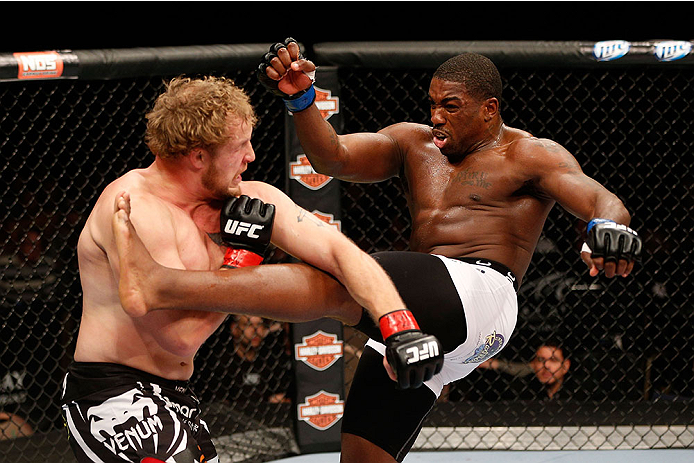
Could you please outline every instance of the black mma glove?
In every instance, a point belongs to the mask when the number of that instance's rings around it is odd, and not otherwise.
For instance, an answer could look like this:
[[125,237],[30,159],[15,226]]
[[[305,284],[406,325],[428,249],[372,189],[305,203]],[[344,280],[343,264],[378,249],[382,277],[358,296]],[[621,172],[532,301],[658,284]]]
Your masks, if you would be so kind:
[[623,224],[618,224],[612,220],[595,218],[591,220],[587,226],[587,237],[583,251],[591,252],[591,257],[603,257],[605,261],[618,262],[621,258],[628,261],[637,260],[641,254],[642,244],[642,240],[635,231]]
[[230,247],[224,256],[223,268],[234,268],[260,264],[270,243],[275,213],[275,206],[271,204],[266,204],[259,199],[252,199],[245,195],[229,198],[220,212],[220,227],[222,240]]
[[[298,112],[309,107],[315,100],[316,95],[313,85],[304,90],[292,95],[287,95],[279,89],[277,81],[267,76],[266,72],[266,68],[271,66],[271,60],[276,57],[279,50],[286,47],[290,42],[299,43],[294,39],[290,37],[283,42],[276,43],[271,46],[269,52],[264,55],[257,69],[256,73],[259,81],[264,87],[277,96],[281,97],[290,112]],[[300,53],[299,55],[300,60],[304,58]],[[310,76],[313,81],[313,76]]]
[[380,329],[386,344],[386,359],[397,376],[398,384],[401,389],[417,388],[441,371],[443,364],[443,350],[436,337],[422,333],[412,313],[408,310],[398,310],[382,316],[379,320]]

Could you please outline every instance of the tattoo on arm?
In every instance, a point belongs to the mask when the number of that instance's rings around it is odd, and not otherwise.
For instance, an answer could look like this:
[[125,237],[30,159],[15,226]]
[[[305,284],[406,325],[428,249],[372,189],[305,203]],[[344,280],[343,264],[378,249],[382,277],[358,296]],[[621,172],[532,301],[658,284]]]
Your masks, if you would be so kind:
[[563,161],[558,164],[559,168],[564,170],[565,173],[573,175],[582,174],[582,170],[577,162],[573,160]]
[[297,222],[302,222],[307,221],[319,227],[322,227],[326,225],[323,221],[317,219],[315,216],[304,209],[297,206],[298,211],[297,218]]
[[557,167],[564,173],[572,175],[582,174],[583,173],[581,168],[577,161],[559,144],[551,140],[539,140],[540,146],[550,153],[554,154],[558,153],[563,155],[564,159],[558,163]]

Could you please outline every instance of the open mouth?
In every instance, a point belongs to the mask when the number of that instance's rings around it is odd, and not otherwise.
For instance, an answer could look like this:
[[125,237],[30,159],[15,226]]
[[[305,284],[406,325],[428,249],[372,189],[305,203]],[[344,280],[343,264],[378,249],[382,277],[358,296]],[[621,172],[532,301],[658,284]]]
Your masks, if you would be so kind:
[[444,146],[445,146],[447,139],[447,134],[441,130],[433,129],[432,132],[433,139],[433,143],[440,149]]

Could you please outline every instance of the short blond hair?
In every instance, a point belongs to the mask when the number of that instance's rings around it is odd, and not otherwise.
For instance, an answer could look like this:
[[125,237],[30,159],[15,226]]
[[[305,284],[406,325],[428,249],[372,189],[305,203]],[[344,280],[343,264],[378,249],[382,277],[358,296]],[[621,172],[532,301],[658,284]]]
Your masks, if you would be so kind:
[[233,117],[254,127],[257,122],[257,117],[247,94],[228,78],[208,76],[200,79],[177,77],[167,83],[165,92],[158,97],[152,110],[146,115],[147,125],[145,140],[148,147],[156,155],[162,158],[171,158],[187,153],[194,148],[208,148],[225,143],[230,135],[228,132],[229,118]]

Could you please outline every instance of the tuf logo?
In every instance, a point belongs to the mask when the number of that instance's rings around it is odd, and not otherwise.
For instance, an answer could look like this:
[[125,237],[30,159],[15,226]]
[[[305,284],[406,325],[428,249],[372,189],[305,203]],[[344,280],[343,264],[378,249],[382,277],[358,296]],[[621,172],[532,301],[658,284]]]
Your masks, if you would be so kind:
[[298,419],[321,431],[327,430],[337,422],[342,417],[344,410],[344,401],[340,399],[339,394],[332,394],[322,390],[311,396],[306,397],[304,403],[298,405]]
[[495,331],[491,334],[486,336],[483,344],[477,347],[473,355],[464,361],[463,363],[481,363],[492,357],[501,350],[504,344],[504,337]]
[[18,79],[31,79],[54,78],[60,77],[63,72],[63,60],[57,52],[32,52],[28,53],[13,53],[18,65]]
[[425,360],[431,357],[439,356],[439,351],[437,343],[434,341],[430,341],[424,343],[418,347],[414,346],[409,348],[405,351],[408,355],[407,364],[410,364]]
[[305,154],[297,155],[296,162],[290,162],[290,166],[289,177],[297,181],[304,186],[312,190],[319,190],[331,181],[332,177],[317,173],[313,168]]
[[239,236],[244,233],[250,238],[254,239],[261,238],[255,232],[264,228],[262,225],[252,224],[231,219],[229,219],[225,225],[224,232],[231,235],[235,235]]
[[337,335],[326,333],[321,330],[302,338],[302,344],[295,344],[295,360],[302,361],[310,367],[318,371],[324,371],[334,364],[337,360],[343,356],[343,342],[338,340]]
[[325,120],[329,119],[333,114],[339,113],[339,97],[331,97],[331,91],[318,88],[314,84],[314,88],[316,93],[315,104],[318,109]]

